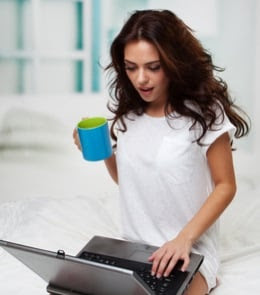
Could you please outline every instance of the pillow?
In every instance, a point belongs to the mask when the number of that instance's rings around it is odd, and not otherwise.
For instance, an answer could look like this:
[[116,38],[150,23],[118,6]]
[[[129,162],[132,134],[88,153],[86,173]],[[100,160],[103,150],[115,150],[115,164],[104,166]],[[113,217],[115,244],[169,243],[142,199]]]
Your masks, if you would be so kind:
[[48,151],[60,151],[65,149],[68,144],[68,140],[70,139],[70,145],[72,145],[71,136],[67,139],[66,127],[62,122],[48,114],[19,107],[13,107],[6,111],[2,119],[2,123],[0,129],[0,150],[3,151],[9,150],[10,151],[14,150],[41,151],[39,152]]

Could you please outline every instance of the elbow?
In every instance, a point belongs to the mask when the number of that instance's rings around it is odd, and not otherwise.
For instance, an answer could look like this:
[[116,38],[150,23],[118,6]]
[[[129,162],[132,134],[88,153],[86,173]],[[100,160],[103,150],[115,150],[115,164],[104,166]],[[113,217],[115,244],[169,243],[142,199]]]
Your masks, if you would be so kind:
[[229,185],[230,189],[230,194],[232,199],[235,197],[237,190],[236,180],[234,178]]
[[225,193],[228,197],[227,196],[228,202],[229,204],[234,198],[236,194],[237,190],[237,188],[236,183],[232,183],[234,184],[227,184],[226,187],[226,193]]
[[219,196],[223,196],[221,198],[222,200],[225,204],[225,206],[228,206],[230,202],[231,203],[234,198],[236,194],[237,188],[235,182],[231,183],[220,183],[217,185],[216,186],[216,190],[219,194]]
[[235,196],[237,191],[237,187],[236,182],[233,186],[233,190],[232,193],[233,195],[232,200]]

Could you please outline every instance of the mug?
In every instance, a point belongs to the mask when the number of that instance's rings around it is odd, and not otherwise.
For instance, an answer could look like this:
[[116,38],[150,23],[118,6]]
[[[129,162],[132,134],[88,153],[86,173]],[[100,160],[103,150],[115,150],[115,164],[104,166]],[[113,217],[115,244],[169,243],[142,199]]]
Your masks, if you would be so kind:
[[112,156],[112,147],[110,139],[108,124],[106,118],[102,117],[93,117],[91,118],[83,119],[78,123],[77,127],[81,146],[83,158],[88,161],[96,161],[103,160]]

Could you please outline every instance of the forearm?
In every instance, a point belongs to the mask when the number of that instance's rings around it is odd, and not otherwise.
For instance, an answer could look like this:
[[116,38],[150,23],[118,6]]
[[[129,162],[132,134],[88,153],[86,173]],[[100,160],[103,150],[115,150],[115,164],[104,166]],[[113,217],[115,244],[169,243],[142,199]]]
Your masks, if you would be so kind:
[[116,157],[114,153],[113,154],[110,158],[109,158],[104,161],[107,169],[112,179],[117,183],[118,183],[118,175],[117,170]]
[[193,244],[220,216],[232,200],[234,196],[236,191],[236,187],[235,183],[229,184],[231,183],[222,183],[217,185],[212,193],[211,193],[206,201],[200,209],[195,215],[183,229],[180,233],[180,235],[184,235]]

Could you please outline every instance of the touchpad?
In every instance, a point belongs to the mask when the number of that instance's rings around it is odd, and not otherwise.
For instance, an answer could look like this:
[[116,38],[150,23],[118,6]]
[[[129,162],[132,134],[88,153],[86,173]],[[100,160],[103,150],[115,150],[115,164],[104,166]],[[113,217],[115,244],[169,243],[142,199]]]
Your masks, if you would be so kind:
[[148,258],[152,255],[153,251],[149,252],[150,251],[135,250],[129,257],[130,260],[133,260],[147,263],[148,262]]

